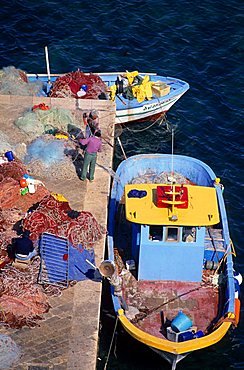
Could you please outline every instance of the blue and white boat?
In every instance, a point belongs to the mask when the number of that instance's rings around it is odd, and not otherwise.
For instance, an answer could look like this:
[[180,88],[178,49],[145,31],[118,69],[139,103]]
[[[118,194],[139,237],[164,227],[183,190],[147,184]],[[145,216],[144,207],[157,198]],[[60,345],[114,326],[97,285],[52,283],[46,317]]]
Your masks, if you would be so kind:
[[233,258],[235,252],[230,236],[222,188],[220,181],[210,167],[198,159],[180,155],[154,154],[143,154],[130,157],[119,165],[113,181],[109,209],[108,246],[108,259],[101,264],[100,272],[110,280],[112,300],[117,317],[126,331],[137,340],[145,344],[168,361],[174,370],[178,362],[190,353],[210,346],[220,341],[227,333],[231,327],[236,327],[239,321],[241,276],[234,271]]
[[[164,115],[182,96],[189,88],[189,84],[182,80],[172,77],[168,77],[160,76],[154,73],[140,73],[140,77],[149,76],[151,82],[160,83],[165,87],[163,93],[161,88],[155,88],[153,94],[152,99],[143,101],[139,103],[136,98],[130,100],[122,96],[122,94],[117,94],[115,99],[116,107],[116,124],[123,124],[141,120],[150,120]],[[58,77],[63,76],[57,74],[53,75],[41,74],[36,75],[32,74],[28,74],[28,80],[34,82],[37,78],[44,82],[44,91],[50,88],[50,84],[54,83]],[[98,75],[107,86],[109,88],[115,84],[117,77],[125,72],[113,72],[109,73],[92,73]]]

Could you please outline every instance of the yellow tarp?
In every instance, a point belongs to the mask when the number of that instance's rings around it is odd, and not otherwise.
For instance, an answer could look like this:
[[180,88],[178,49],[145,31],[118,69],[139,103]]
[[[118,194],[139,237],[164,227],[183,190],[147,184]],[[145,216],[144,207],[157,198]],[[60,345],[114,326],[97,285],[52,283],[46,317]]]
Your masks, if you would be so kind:
[[136,98],[139,103],[143,102],[145,99],[150,100],[152,99],[152,87],[154,83],[149,81],[149,77],[150,76],[146,75],[143,80],[141,84],[136,86],[132,87],[133,96]]
[[[135,72],[126,72],[123,76],[127,78],[128,82],[129,85],[132,90],[132,95],[133,93],[134,98],[136,98],[139,103],[143,102],[145,99],[150,100],[152,99],[152,86],[156,83],[149,81],[150,77],[147,75],[144,77],[142,83],[137,85],[133,86],[133,84],[135,77],[139,75],[138,71],[133,71]],[[113,102],[115,99],[117,88],[116,84],[110,87],[110,98]]]

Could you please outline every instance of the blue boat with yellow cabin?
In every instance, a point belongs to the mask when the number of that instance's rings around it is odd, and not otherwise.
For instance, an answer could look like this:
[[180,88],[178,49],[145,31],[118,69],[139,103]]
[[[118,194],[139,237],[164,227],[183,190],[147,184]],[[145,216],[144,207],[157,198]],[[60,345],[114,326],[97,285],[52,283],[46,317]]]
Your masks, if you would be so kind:
[[109,208],[108,259],[102,263],[100,272],[110,280],[113,304],[118,318],[125,330],[137,340],[145,344],[165,358],[171,365],[174,370],[178,362],[190,353],[210,346],[220,341],[232,327],[236,327],[239,321],[240,303],[239,295],[242,278],[234,269],[233,263],[234,249],[230,236],[223,194],[223,188],[215,174],[209,166],[195,158],[179,155],[155,154],[143,154],[130,157],[119,165],[113,183]]

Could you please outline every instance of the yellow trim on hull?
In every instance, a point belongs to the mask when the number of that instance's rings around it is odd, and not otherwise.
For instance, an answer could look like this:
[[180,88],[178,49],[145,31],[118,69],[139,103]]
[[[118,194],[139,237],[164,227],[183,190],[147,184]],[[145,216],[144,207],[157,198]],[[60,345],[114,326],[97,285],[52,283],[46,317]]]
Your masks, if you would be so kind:
[[124,312],[121,308],[118,312],[118,316],[125,330],[133,337],[139,341],[149,346],[157,349],[175,354],[182,354],[208,347],[218,342],[222,339],[229,329],[232,324],[231,322],[224,322],[213,332],[203,337],[192,340],[186,341],[181,343],[168,341],[169,340],[159,338],[144,332],[136,327],[128,320],[124,314]]

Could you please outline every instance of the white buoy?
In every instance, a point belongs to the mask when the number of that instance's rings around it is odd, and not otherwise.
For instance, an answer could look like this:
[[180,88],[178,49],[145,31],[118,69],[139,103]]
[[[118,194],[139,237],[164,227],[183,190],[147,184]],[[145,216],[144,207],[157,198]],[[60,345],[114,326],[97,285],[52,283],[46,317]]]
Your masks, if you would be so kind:
[[239,285],[241,285],[243,280],[243,278],[241,274],[236,271],[234,271],[234,278],[238,281]]

